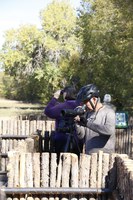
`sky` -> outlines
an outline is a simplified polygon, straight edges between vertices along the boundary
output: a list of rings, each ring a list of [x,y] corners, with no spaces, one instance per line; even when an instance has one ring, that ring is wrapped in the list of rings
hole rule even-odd
[[[20,25],[29,24],[37,25],[38,28],[41,27],[39,16],[40,11],[45,8],[46,8],[48,4],[52,2],[52,0],[0,0],[0,48],[1,48],[4,41],[4,32],[12,28],[18,28]],[[80,0],[68,0],[75,9],[79,7],[80,5]]]

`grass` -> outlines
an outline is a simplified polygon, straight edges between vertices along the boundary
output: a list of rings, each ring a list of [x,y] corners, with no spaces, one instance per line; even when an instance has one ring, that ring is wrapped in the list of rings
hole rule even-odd
[[[3,98],[4,94],[4,89],[3,89],[4,87],[3,82],[4,72],[0,72],[0,119],[5,118],[3,119],[8,118],[12,118],[17,117],[21,115],[27,116],[32,115],[43,115],[43,109],[44,111],[43,105],[39,104],[23,103],[25,102],[19,101],[11,100]]]
[[[0,118],[6,118],[4,117],[8,118],[17,117],[21,115],[27,116],[32,115],[43,115],[43,105],[39,104],[23,103],[25,102],[10,100],[2,98],[0,98]]]

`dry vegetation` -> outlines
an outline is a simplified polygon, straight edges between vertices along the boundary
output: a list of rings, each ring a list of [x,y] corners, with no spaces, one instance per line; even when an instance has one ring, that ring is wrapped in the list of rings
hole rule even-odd
[[[25,115],[26,116],[31,114],[34,115],[39,114],[43,115],[43,105],[37,104],[26,103],[19,101],[9,100],[2,98],[0,98],[0,118],[4,118],[7,117],[5,118],[17,117],[21,115]],[[42,107],[42,109],[39,108]]]

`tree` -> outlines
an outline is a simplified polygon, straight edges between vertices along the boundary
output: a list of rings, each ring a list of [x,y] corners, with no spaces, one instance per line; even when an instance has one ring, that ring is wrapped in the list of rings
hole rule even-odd
[[[62,81],[64,78],[64,72],[70,67],[69,62],[71,58],[77,51],[77,43],[76,38],[74,34],[76,23],[76,14],[74,10],[71,6],[67,1],[59,1],[55,0],[47,8],[41,11],[42,29],[38,30],[35,26],[22,26],[16,30],[9,30],[6,34],[6,41],[3,48],[3,52],[1,56],[4,68],[6,73],[14,78],[14,86],[11,86],[18,92],[14,93],[17,99],[30,100],[30,101],[39,100],[47,101],[52,92],[59,87],[61,87]],[[64,79],[70,79],[67,75]]]
[[[53,1],[46,9],[42,10],[40,14],[41,16],[42,25],[46,40],[45,41],[46,48],[50,55],[50,58],[49,56],[50,61],[54,62],[55,66],[59,67],[59,63],[61,62],[61,59],[69,59],[71,55],[75,52],[75,48],[77,48],[76,38],[75,37],[74,33],[76,26],[76,13],[75,13],[73,8],[70,6],[69,2],[63,0],[61,1],[57,0],[53,0]]]
[[[91,83],[91,82],[95,83],[100,87],[102,92],[101,95],[103,95],[106,93],[110,93],[113,97],[114,102],[119,109],[129,104],[132,97],[131,86],[133,82],[133,71],[132,48],[131,50],[133,31],[132,33],[133,28],[132,11],[133,5],[131,1],[126,1],[122,7],[123,1],[119,0],[119,3],[113,0],[106,0],[108,1],[101,0],[91,1],[84,0],[82,3],[82,9],[80,13],[79,24],[79,33],[82,38],[82,50],[81,63],[84,73],[80,75],[82,76],[81,82],[82,84]]]
[[[44,36],[44,40],[46,51],[47,57],[47,61],[44,66],[38,73],[37,78],[41,80],[40,81],[41,85],[46,85],[45,91],[42,93],[43,97],[43,98],[48,99],[47,96],[50,96],[46,92],[47,90],[48,92],[50,87],[52,92],[58,88],[62,87],[64,86],[62,82],[67,82],[67,83],[71,82],[72,77],[72,73],[71,60],[74,57],[78,57],[79,46],[77,37],[75,36],[76,24],[76,13],[68,1],[62,0],[63,1],[53,0],[51,4],[45,9],[40,12],[40,14],[42,25],[42,32]]]
[[[33,83],[29,80],[33,79],[34,74],[37,69],[42,65],[43,56],[45,56],[45,52],[41,41],[42,35],[40,31],[34,26],[24,25],[26,26],[22,26],[16,30],[14,29],[7,31],[5,37],[5,41],[6,41],[3,47],[3,50],[1,54],[1,58],[6,75],[7,74],[13,77],[14,81],[14,90],[16,90],[16,94],[15,98],[19,99],[23,98],[23,100],[28,100],[28,96],[29,96],[28,92],[29,84],[31,87],[31,82],[33,86]]]

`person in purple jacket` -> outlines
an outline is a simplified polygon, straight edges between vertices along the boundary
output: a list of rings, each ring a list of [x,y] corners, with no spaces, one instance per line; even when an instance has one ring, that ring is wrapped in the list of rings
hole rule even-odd
[[[58,155],[61,152],[66,152],[66,146],[68,141],[69,133],[62,130],[64,129],[60,128],[63,127],[64,121],[64,119],[61,113],[62,113],[62,110],[67,109],[75,109],[78,105],[77,101],[75,100],[76,96],[76,92],[75,88],[71,86],[68,86],[63,89],[64,90],[59,90],[55,92],[52,98],[46,107],[44,113],[50,118],[55,119],[55,132],[54,137],[55,147],[55,151]],[[77,148],[75,143],[75,147],[74,145],[73,148],[72,152],[76,154]],[[59,99],[59,98],[62,94],[63,96],[64,102],[60,102]],[[75,136],[77,141],[78,141],[77,134],[76,135],[74,131],[74,138]],[[77,153],[79,153],[78,151]]]

